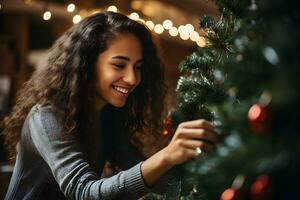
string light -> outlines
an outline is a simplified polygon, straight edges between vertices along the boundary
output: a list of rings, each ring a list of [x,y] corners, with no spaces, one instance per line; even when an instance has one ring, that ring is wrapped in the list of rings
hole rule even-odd
[[[145,22],[146,26],[151,30],[153,30],[155,25],[154,24],[152,21],[149,20]]]
[[[73,20],[72,20],[74,24],[76,24],[80,22],[82,18],[81,17],[79,14],[76,14],[73,18]]]
[[[145,24],[145,20],[144,20],[140,18],[138,21],[143,22],[141,23]]]
[[[200,36],[198,40],[197,41],[197,45],[200,47],[204,47],[206,44],[205,38],[201,36],[201,38]]]
[[[116,12],[118,11],[117,7],[113,5],[112,5],[108,7],[107,10],[107,11]]]
[[[144,24],[152,31],[153,31],[158,34],[163,34],[164,30],[168,30],[170,36],[175,37],[179,35],[182,40],[186,40],[190,39],[191,41],[196,42],[198,46],[202,47],[206,46],[206,41],[204,37],[200,36],[198,32],[194,31],[195,29],[193,25],[191,24],[181,25],[177,28],[178,27],[173,27],[173,23],[170,19],[166,19],[161,23],[163,24],[156,24],[152,21],[151,20],[145,21],[144,19],[140,18],[139,14],[135,12],[132,12],[128,17],[133,20],[138,21]],[[140,10],[146,15],[151,15],[155,12],[153,8],[150,6],[142,6],[141,2],[139,1],[133,1],[130,6],[136,10]],[[82,13],[75,15],[72,20],[74,24],[78,23],[82,20],[82,16],[87,16]],[[43,19],[45,20],[49,20],[50,19],[52,15],[50,11],[46,10],[43,15]],[[76,8],[75,4],[71,3],[67,6],[67,11],[69,12],[73,12]],[[116,12],[118,12],[118,8],[114,5],[112,5],[107,8],[107,11]],[[89,10],[87,15],[92,14],[93,14],[100,11],[99,10],[93,11],[94,12],[90,11]],[[0,2],[0,9],[2,8],[2,4]],[[24,0],[27,1],[31,1],[29,0]]]
[[[178,29],[175,27],[173,27],[169,29],[169,34],[173,37],[177,36],[178,34]]]
[[[171,20],[167,19],[163,21],[163,27],[168,30],[173,26],[173,24]]]
[[[198,32],[194,31],[190,34],[190,39],[195,42],[200,38],[198,37],[200,37]]]
[[[43,19],[47,21],[48,20],[50,20],[51,16],[52,16],[50,11],[48,10],[44,12],[43,15]]]
[[[184,25],[180,25],[178,29],[180,35],[186,36],[187,35],[188,37],[189,33],[188,30]]]
[[[180,34],[180,38],[183,40],[188,40],[189,38],[189,34]]]
[[[186,24],[185,26],[186,28],[189,33],[189,34],[193,33],[194,29],[194,26],[191,24]]]
[[[158,34],[159,34],[163,33],[164,29],[162,25],[160,24],[156,24],[154,27],[154,31]]]
[[[129,18],[136,21],[139,20],[140,17],[139,17],[138,13],[134,12],[132,12],[129,16]]]
[[[73,3],[69,4],[67,7],[67,11],[71,13],[72,12],[74,11],[76,7],[75,6]]]

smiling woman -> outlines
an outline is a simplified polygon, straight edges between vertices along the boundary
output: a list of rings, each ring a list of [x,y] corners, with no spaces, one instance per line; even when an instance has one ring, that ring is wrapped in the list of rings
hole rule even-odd
[[[160,136],[162,112],[164,104],[165,88],[162,68],[149,31],[145,26],[120,14],[111,12],[106,12],[89,16],[70,29],[57,40],[50,51],[49,59],[45,67],[40,68],[35,72],[19,93],[16,104],[10,114],[5,118],[3,135],[7,146],[15,163],[14,170],[5,199],[128,199],[137,199],[151,191],[162,192],[166,185],[166,171],[175,166],[198,156],[195,150],[198,146],[205,150],[209,149],[217,139],[213,131],[213,126],[205,120],[196,120],[180,124],[169,144],[149,158],[143,155],[142,143],[145,138],[154,138],[162,140]],[[114,173],[107,173],[106,166],[113,168]]]
[[[141,45],[137,37],[130,33],[125,33],[117,36],[109,45],[107,50],[98,56],[96,64],[96,87],[97,91],[100,95],[100,101],[98,101],[97,108],[99,110],[101,109],[101,105],[108,103],[112,105],[117,107],[121,107],[125,105],[126,100],[129,95],[139,84],[141,80],[142,51]]]

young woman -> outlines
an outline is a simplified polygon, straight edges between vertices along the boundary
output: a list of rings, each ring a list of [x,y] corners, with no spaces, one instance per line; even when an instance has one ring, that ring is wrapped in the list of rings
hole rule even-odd
[[[160,138],[161,122],[165,89],[162,70],[150,33],[143,25],[120,14],[109,12],[95,14],[86,18],[69,30],[56,41],[50,53],[47,65],[36,71],[18,94],[17,102],[12,111],[4,120],[4,134],[6,143],[12,156],[15,156],[15,166],[7,194],[5,199],[136,199],[155,189],[168,170],[173,167],[197,156],[195,149],[199,147],[205,151],[209,151],[211,144],[198,139],[203,139],[215,142],[217,138],[213,131],[213,126],[205,120],[198,120],[186,122],[179,125],[171,141],[159,151],[146,159],[143,155],[142,145],[147,137]],[[110,177],[105,177],[104,168],[105,161],[109,161],[117,173]]]

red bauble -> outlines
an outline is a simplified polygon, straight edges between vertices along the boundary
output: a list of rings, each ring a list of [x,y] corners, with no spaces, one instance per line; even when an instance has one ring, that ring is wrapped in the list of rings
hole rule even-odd
[[[253,131],[258,134],[264,134],[269,132],[270,131],[269,124],[269,118],[270,118],[267,107],[263,106],[259,104],[256,104],[252,105],[248,112],[248,120],[252,130]]]
[[[220,200],[237,200],[238,198],[238,191],[236,189],[232,188],[229,188],[225,190],[221,195]]]
[[[252,185],[250,191],[252,199],[259,200],[263,200],[272,199],[271,196],[272,198],[271,189],[270,191],[271,187],[270,188],[271,182],[269,176],[265,175],[262,175],[258,177]]]

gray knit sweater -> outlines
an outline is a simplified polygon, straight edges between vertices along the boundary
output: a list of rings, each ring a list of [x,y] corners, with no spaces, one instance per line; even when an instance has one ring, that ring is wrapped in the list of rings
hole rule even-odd
[[[79,139],[75,136],[64,132],[60,123],[49,107],[43,107],[36,105],[30,111],[24,123],[21,135],[21,139],[18,145],[18,151],[15,166],[5,200],[18,199],[74,199],[78,200],[93,199],[137,199],[150,191],[150,189],[144,183],[140,168],[142,162],[135,163],[131,168],[121,171],[117,174],[108,178],[101,178],[92,170],[90,165],[86,160],[83,152],[81,148]]]

